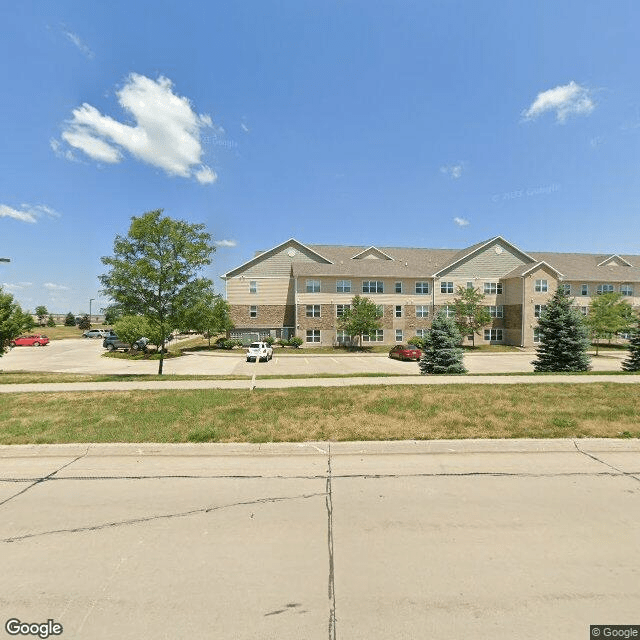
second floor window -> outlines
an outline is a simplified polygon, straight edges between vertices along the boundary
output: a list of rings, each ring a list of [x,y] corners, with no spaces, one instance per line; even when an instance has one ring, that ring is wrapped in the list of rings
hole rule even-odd
[[[488,306],[488,310],[491,317],[494,318],[503,318],[504,316],[503,305],[500,305],[496,306]]]
[[[535,282],[535,292],[547,292],[548,290],[548,281],[545,279],[536,279]]]
[[[429,316],[429,307],[426,305],[417,305],[416,308],[416,317],[421,318],[425,318]]]
[[[384,287],[382,281],[363,281],[362,286],[362,293],[384,293]]]
[[[350,310],[350,305],[348,304],[337,304],[336,307],[336,317],[343,317],[346,312]]]
[[[402,316],[402,306],[400,305],[396,305],[395,308],[395,317],[397,318],[401,318]]]
[[[319,318],[321,314],[321,309],[320,305],[306,305],[306,317]]]
[[[543,315],[542,314],[546,311],[546,305],[535,305],[534,312],[534,317],[539,318]]]
[[[454,289],[453,282],[446,281],[442,281],[441,284],[440,289],[441,293],[446,294],[452,294],[454,293]]]
[[[429,294],[430,293],[430,289],[429,282],[427,281],[417,281],[415,284],[415,293],[419,295],[425,294]]]
[[[321,288],[319,280],[306,280],[306,292],[309,293],[316,293],[320,292]]]
[[[250,306],[250,317],[252,318],[256,318],[258,315],[258,307],[256,306]]]

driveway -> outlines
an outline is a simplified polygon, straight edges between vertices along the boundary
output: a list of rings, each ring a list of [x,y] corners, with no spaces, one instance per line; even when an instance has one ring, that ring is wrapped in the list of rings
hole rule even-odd
[[[367,355],[347,354],[343,355],[299,354],[282,353],[276,349],[273,359],[267,363],[246,363],[243,350],[219,355],[205,352],[191,354],[164,361],[164,372],[168,374],[233,375],[252,375],[256,373],[275,375],[306,375],[320,373],[335,374],[384,373],[412,375],[418,373],[417,363],[392,360],[384,355]],[[158,361],[135,361],[102,357],[104,351],[101,340],[75,340],[55,340],[45,347],[16,347],[0,359],[0,371],[42,371],[76,373],[134,374],[157,374]],[[525,372],[534,370],[530,362],[536,357],[533,352],[493,353],[465,355],[465,364],[470,373]],[[610,352],[592,359],[593,371],[619,370],[626,353]]]
[[[636,440],[514,440],[240,445],[77,445],[0,447],[0,563],[2,567],[2,623],[13,617],[25,622],[55,621],[63,626],[62,636],[81,640],[211,638],[301,640],[398,640],[468,638],[586,640],[590,624],[639,624],[640,516],[640,443]]]

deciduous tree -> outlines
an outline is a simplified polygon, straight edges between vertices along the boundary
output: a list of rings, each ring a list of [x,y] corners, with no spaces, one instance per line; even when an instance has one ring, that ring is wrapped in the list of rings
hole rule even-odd
[[[195,304],[201,294],[211,288],[211,281],[199,276],[200,270],[211,262],[211,255],[215,250],[209,234],[204,231],[204,225],[191,223],[162,216],[162,210],[155,210],[138,217],[133,217],[127,236],[115,236],[113,256],[103,257],[102,262],[109,269],[100,279],[104,292],[128,315],[142,315],[146,317],[154,334],[162,336],[160,347],[159,375],[163,370],[164,337],[177,325],[184,310]]]
[[[619,293],[614,292],[598,295],[592,299],[589,309],[589,313],[586,318],[586,322],[596,346],[596,355],[598,355],[599,342],[601,338],[608,337],[627,330],[633,322],[634,316],[632,309],[629,303],[621,298],[624,297]]]
[[[0,357],[3,355],[6,349],[15,338],[25,331],[28,331],[33,325],[33,320],[31,314],[23,311],[12,295],[8,293],[4,293],[0,286]]]
[[[486,307],[482,303],[485,297],[483,293],[478,289],[470,288],[465,288],[458,286],[456,292],[456,296],[453,301],[455,314],[454,321],[462,337],[466,335],[472,335],[472,342],[475,346],[475,334],[479,335],[482,328],[491,322],[491,316]]]
[[[40,305],[35,308],[35,314],[38,319],[38,323],[40,326],[44,326],[46,320],[49,313],[45,305]]]
[[[339,328],[345,331],[351,336],[358,336],[360,345],[362,347],[362,335],[371,335],[381,328],[381,317],[376,304],[368,298],[357,295],[351,301],[350,307],[337,322]]]
[[[200,299],[192,306],[185,310],[180,321],[180,328],[185,331],[195,331],[203,334],[208,338],[210,348],[211,345],[211,336],[225,332],[233,328],[233,324],[230,318],[230,305],[219,295],[214,294],[212,290],[204,293]]]

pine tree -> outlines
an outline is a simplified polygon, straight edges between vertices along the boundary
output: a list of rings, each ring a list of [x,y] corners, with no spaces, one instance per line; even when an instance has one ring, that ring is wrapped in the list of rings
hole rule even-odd
[[[454,321],[448,318],[441,312],[434,319],[431,328],[424,339],[424,349],[419,364],[421,374],[450,374],[467,373],[463,363],[463,351],[460,347],[461,335]]]
[[[535,372],[559,372],[586,371],[590,369],[590,361],[586,351],[590,345],[588,334],[588,329],[579,311],[571,306],[571,299],[559,288],[548,303],[539,320],[539,325],[541,343],[536,350],[538,358],[532,362]]]
[[[70,312],[66,315],[65,320],[65,326],[75,326],[75,318],[74,313]]]
[[[640,371],[640,316],[636,317],[635,326],[631,338],[629,348],[630,352],[627,358],[623,361],[622,366],[623,370],[628,371]]]

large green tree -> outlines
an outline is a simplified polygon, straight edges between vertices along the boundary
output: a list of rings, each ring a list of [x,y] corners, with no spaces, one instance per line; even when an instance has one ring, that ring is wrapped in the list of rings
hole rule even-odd
[[[463,362],[463,351],[460,346],[461,340],[461,334],[454,320],[446,317],[445,312],[440,312],[434,317],[431,328],[423,340],[423,351],[419,364],[420,374],[457,374],[466,372]]]
[[[592,299],[586,321],[596,346],[596,356],[598,352],[600,338],[609,337],[628,330],[634,321],[634,316],[631,305],[625,301],[620,293],[613,292],[598,295]]]
[[[33,325],[33,320],[31,314],[27,312],[23,312],[20,306],[9,293],[4,293],[0,286],[0,357],[3,355],[6,349],[15,338],[25,331],[28,331]]]
[[[538,358],[532,362],[535,371],[542,372],[586,371],[590,369],[590,361],[586,351],[590,345],[588,335],[588,329],[581,313],[571,305],[571,299],[565,294],[563,289],[559,288],[547,304],[539,319],[538,326],[540,333],[540,343],[536,350]]]
[[[134,344],[141,338],[146,336],[151,342],[149,322],[145,316],[123,316],[117,320],[114,326],[114,330],[119,338],[125,343],[129,344],[129,348],[133,350]]]
[[[454,321],[462,337],[466,335],[472,335],[472,342],[475,346],[475,335],[480,334],[480,330],[486,325],[491,323],[491,316],[487,308],[482,303],[486,297],[482,294],[479,289],[469,288],[458,286],[456,292],[456,296],[453,300],[453,304],[455,313]]]
[[[634,325],[632,329],[629,350],[630,351],[628,357],[623,361],[622,366],[623,370],[628,371],[640,371],[640,315],[634,315]]]
[[[360,345],[362,347],[362,335],[371,335],[381,328],[382,324],[381,317],[378,307],[374,302],[367,298],[356,295],[351,301],[349,309],[338,319],[337,324],[340,329],[345,331],[351,336],[358,336]]]
[[[65,323],[64,321],[65,326],[75,326],[75,317],[73,313],[72,312],[68,312],[68,313],[65,317]]]
[[[44,326],[47,319],[49,313],[45,305],[40,305],[35,308],[35,314],[37,317],[39,326]]]
[[[201,269],[211,263],[211,256],[215,249],[203,224],[193,224],[163,216],[161,210],[155,210],[138,217],[133,217],[127,236],[115,236],[113,256],[103,257],[102,262],[109,269],[100,279],[104,293],[110,297],[126,315],[141,315],[146,317],[154,334],[161,336],[159,368],[157,373],[162,374],[165,337],[178,323],[185,310],[194,305],[202,293],[211,288],[211,281],[199,276]]]

